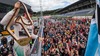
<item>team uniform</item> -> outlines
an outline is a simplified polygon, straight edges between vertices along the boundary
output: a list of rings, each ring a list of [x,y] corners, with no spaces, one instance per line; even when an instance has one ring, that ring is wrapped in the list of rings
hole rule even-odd
[[[23,38],[27,37],[29,37],[25,35],[25,36],[22,35],[21,37],[19,33],[20,31],[24,31],[21,25],[18,24],[14,26],[14,28],[15,34],[21,38],[22,36],[22,38],[25,37]],[[24,56],[30,56],[30,44],[27,44],[29,45],[23,46],[24,53]],[[33,34],[33,25],[29,26],[24,25],[26,26],[24,27],[26,27],[33,38],[37,38],[38,36]],[[24,17],[24,22],[27,23],[29,23],[29,21],[25,18]]]
[[[16,52],[19,52],[20,50],[24,50],[22,52],[24,52],[24,56],[30,56],[30,44],[27,45],[25,46],[19,46],[19,44],[15,41],[15,46],[14,47],[17,48],[18,47],[18,50]],[[5,15],[4,18],[0,21],[0,25],[7,26],[8,23],[13,15],[15,11],[15,10],[12,10]],[[20,37],[19,33],[22,30],[22,28],[20,24],[16,24],[15,22],[12,22],[13,27],[14,26],[14,32],[16,34],[17,37],[22,38]],[[30,26],[27,26],[25,25],[25,27],[29,30],[29,32],[34,40],[34,39],[38,37],[38,36],[33,34],[33,25]],[[29,21],[27,19],[24,18],[24,21],[25,23],[29,23]],[[20,55],[19,53],[16,53]],[[22,54],[21,56],[23,56]],[[16,18],[15,18],[16,21]],[[26,36],[23,36],[26,37]],[[3,27],[3,28],[5,28]],[[16,46],[17,46],[17,47]],[[18,46],[19,46],[19,47]]]

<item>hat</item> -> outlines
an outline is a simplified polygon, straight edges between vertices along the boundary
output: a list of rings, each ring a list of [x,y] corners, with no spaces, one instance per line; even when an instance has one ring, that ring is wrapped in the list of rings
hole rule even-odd
[[[28,12],[31,14],[33,14],[33,11],[30,9],[28,9]]]

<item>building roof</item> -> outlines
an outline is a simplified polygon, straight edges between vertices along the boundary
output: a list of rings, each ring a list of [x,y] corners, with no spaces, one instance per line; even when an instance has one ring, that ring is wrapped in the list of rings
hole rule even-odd
[[[87,9],[76,11],[63,14],[61,15],[64,16],[92,16],[94,13],[95,9],[94,8],[91,8]]]
[[[95,4],[95,0],[80,0],[68,6],[66,6],[66,7],[59,10],[55,11],[55,13],[62,14],[74,11],[83,10],[84,9],[93,8]]]

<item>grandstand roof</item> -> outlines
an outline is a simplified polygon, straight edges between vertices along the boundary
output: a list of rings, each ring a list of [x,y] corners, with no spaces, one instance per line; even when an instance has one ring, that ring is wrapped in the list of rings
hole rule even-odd
[[[86,9],[78,11],[71,12],[63,14],[61,15],[64,16],[90,16],[94,14],[95,9],[93,8],[88,8],[90,9]]]
[[[80,0],[76,2],[68,6],[67,6],[64,8],[54,10],[47,12],[49,11],[44,11],[43,14],[46,15],[56,15],[67,14],[67,15],[75,11],[76,12],[77,11],[84,10],[92,8],[95,8],[95,3],[96,5],[95,0]],[[83,13],[82,14],[83,16]],[[78,14],[77,13],[77,15],[78,15]]]
[[[83,9],[94,8],[95,6],[95,0],[80,0],[76,2],[62,9],[58,10],[55,11],[55,14],[62,14],[74,11],[83,10]]]

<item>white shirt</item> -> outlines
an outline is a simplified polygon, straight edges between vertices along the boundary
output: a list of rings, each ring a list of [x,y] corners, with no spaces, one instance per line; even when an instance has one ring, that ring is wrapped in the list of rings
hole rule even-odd
[[[7,25],[14,13],[14,10],[12,10],[6,14],[0,22],[0,24],[5,25]],[[13,21],[12,23],[14,23]]]
[[[26,24],[25,26],[28,30],[33,39],[36,39],[38,36],[33,33],[33,25],[27,26]],[[19,35],[19,31],[23,30],[22,29],[22,26],[21,25],[17,23],[14,27],[15,34],[19,37],[21,37]],[[28,20],[24,17],[23,16],[24,23],[29,23],[29,20]]]

